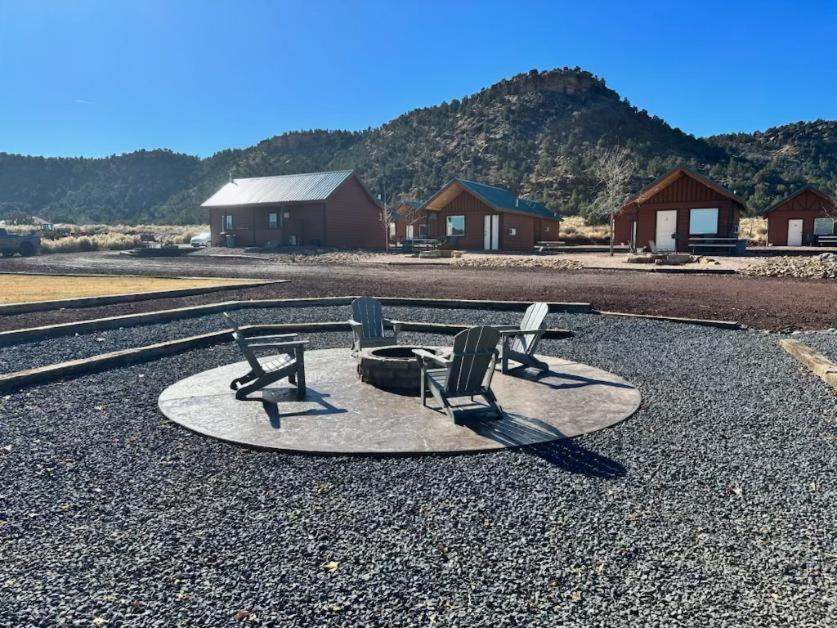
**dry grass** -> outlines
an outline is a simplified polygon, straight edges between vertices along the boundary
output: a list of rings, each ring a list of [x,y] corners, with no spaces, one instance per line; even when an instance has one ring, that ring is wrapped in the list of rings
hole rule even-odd
[[[42,250],[44,254],[57,253],[86,252],[100,250],[125,250],[139,246],[141,234],[153,234],[155,240],[170,244],[187,244],[193,236],[210,229],[205,225],[115,225],[93,224],[84,225],[66,224],[55,224],[56,228],[69,229],[71,235],[53,240],[42,238]],[[4,228],[13,233],[40,233],[39,227],[32,225],[8,225]]]
[[[766,246],[767,242],[767,220],[761,217],[753,217],[749,218],[742,218],[740,221],[739,235],[743,238],[747,238],[751,245],[760,246]]]
[[[251,281],[237,279],[189,279],[122,276],[103,277],[99,276],[81,277],[73,276],[43,275],[0,274],[0,303],[13,303],[137,293],[223,285],[247,284]]]

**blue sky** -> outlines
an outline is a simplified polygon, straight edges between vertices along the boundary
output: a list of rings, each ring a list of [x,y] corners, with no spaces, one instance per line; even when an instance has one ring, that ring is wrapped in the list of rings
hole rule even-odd
[[[503,78],[528,70],[577,65],[598,75],[632,103],[695,135],[763,129],[792,121],[837,118],[837,1],[744,2],[538,1],[477,2],[468,0],[365,2],[223,0],[0,0],[0,151],[53,156],[97,156],[160,147],[205,156],[223,148],[247,146],[283,131],[308,128],[357,129],[375,126],[409,110],[470,94]]]

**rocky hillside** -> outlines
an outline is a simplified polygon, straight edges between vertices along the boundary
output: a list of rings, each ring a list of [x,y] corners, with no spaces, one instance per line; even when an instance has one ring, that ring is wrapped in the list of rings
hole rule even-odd
[[[102,159],[50,159],[0,154],[0,214],[33,213],[57,220],[193,222],[202,219],[199,204],[230,176],[255,176],[354,167],[375,192],[385,191],[388,196],[425,197],[455,175],[502,185],[539,200],[564,213],[581,213],[596,193],[588,171],[601,150],[619,144],[630,147],[641,165],[633,183],[636,189],[677,164],[692,167],[722,182],[749,201],[754,210],[761,210],[805,181],[830,190],[837,182],[837,122],[796,123],[759,133],[696,138],[635,107],[608,87],[603,80],[577,68],[520,74],[465,98],[410,112],[377,128],[362,132],[310,131],[281,134],[244,150],[226,150],[203,160],[158,149]]]

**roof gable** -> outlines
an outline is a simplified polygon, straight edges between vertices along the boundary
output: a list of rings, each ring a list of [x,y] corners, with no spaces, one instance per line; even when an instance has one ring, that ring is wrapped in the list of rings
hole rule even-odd
[[[809,185],[801,188],[782,199],[764,211],[763,215],[782,209],[789,209],[805,211],[833,211],[837,210],[837,201],[814,187]],[[801,199],[802,196],[810,196],[814,199]]]
[[[747,209],[744,201],[719,184],[695,172],[685,168],[675,168],[653,182],[632,197],[622,206],[621,210],[627,209],[634,205],[639,206],[650,201],[655,196],[663,194],[667,189],[686,178],[711,191],[720,197],[730,199],[743,209]],[[694,198],[699,201],[708,199]],[[672,199],[664,199],[669,201]]]
[[[203,203],[201,207],[221,207],[243,205],[274,204],[301,202],[323,201],[327,199],[344,183],[355,174],[352,170],[272,176],[267,177],[239,178],[230,181]],[[368,190],[362,186],[368,195]]]
[[[502,188],[460,178],[455,178],[447,184],[424,204],[423,208],[433,210],[441,207],[433,207],[435,201],[440,200],[444,205],[452,199],[454,193],[463,190],[471,194],[496,211],[503,212],[511,212],[531,215],[543,218],[560,220],[558,213],[551,210],[540,203],[517,196],[510,191]]]

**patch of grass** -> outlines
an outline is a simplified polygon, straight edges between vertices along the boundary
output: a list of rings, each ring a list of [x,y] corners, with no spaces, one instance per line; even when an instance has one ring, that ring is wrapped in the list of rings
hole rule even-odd
[[[123,276],[86,276],[0,274],[0,303],[13,303],[137,293],[223,285],[248,284],[253,281],[237,279],[188,279]]]

